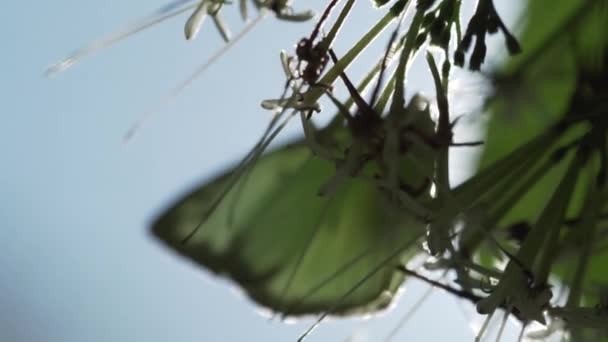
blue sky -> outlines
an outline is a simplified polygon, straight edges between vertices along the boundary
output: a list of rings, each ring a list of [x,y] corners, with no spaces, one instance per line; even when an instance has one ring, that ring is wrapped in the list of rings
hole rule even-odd
[[[165,5],[167,0],[133,1],[54,0],[35,3],[20,1],[7,2],[0,13],[0,36],[2,43],[0,93],[2,97],[0,150],[3,160],[0,175],[0,250],[0,340],[5,341],[284,341],[294,340],[311,323],[289,324],[268,320],[228,282],[218,279],[172,255],[151,239],[146,230],[151,218],[181,192],[236,161],[255,142],[270,115],[258,106],[261,99],[279,96],[284,81],[278,58],[279,49],[289,48],[310,30],[309,24],[286,24],[267,17],[252,33],[225,56],[198,81],[173,100],[158,107],[159,100],[223,44],[209,21],[195,42],[183,40],[183,16],[160,25],[85,60],[51,80],[43,77],[44,69],[75,49]],[[474,335],[454,298],[436,291],[399,336],[412,341],[433,340],[470,341]],[[384,337],[427,287],[411,281],[395,309],[378,319],[331,320],[313,333],[311,341],[344,341],[350,336],[367,336],[370,342]],[[359,1],[337,51],[343,51],[384,12],[373,12],[370,1]],[[136,119],[153,107],[158,109],[128,145],[121,138]],[[241,27],[236,8],[227,8],[227,19],[235,33]],[[371,53],[351,70],[355,76],[377,55]],[[319,8],[323,1],[295,1],[296,8]],[[283,138],[296,135],[300,128],[293,124]],[[422,81],[426,71],[413,75],[412,85]],[[464,309],[470,316],[473,309],[463,302]]]

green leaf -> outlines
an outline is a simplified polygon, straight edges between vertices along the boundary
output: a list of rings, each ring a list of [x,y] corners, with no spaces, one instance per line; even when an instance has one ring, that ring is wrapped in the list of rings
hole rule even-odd
[[[549,129],[563,117],[588,113],[588,108],[581,107],[575,100],[578,95],[574,90],[587,87],[583,74],[590,65],[585,63],[579,56],[593,54],[602,54],[608,46],[606,29],[598,29],[592,35],[589,31],[589,27],[597,27],[601,16],[604,24],[608,19],[608,2],[603,0],[581,2],[563,0],[561,1],[530,1],[526,12],[528,24],[521,40],[523,49],[521,57],[514,58],[506,67],[502,75],[498,77],[496,94],[490,101],[489,111],[492,115],[487,130],[487,138],[484,152],[480,164],[481,169],[501,158],[525,143]],[[555,188],[559,180],[565,171],[565,162],[556,165],[536,183],[501,222],[501,226],[506,226],[522,221],[533,222]],[[544,159],[548,159],[559,145],[563,145],[582,135],[590,128],[580,124],[563,135],[558,143],[546,148]],[[583,185],[589,183],[589,179],[581,179],[568,213],[572,215],[580,210],[585,189]],[[604,74],[608,73],[608,65],[604,65]],[[552,10],[547,12],[549,6]]]
[[[234,187],[211,216],[189,240],[183,241],[198,225],[205,211],[225,187],[231,175],[230,171],[203,185],[177,201],[154,222],[152,232],[168,247],[200,265],[237,282],[254,301],[277,312],[292,315],[324,312],[328,310],[335,314],[365,313],[386,307],[403,279],[403,275],[394,268],[407,258],[407,251],[424,232],[424,225],[394,208],[371,183],[355,178],[346,179],[332,197],[320,197],[317,193],[320,186],[335,173],[335,167],[329,162],[313,157],[303,140],[278,149],[262,157],[248,176],[242,178],[242,183]],[[231,209],[235,211],[235,220],[230,224]]]
[[[480,163],[482,169],[548,129],[559,120],[568,115],[580,114],[586,110],[572,102],[576,89],[585,86],[580,80],[584,69],[588,67],[577,55],[602,54],[608,45],[606,30],[598,27],[600,21],[604,23],[608,20],[608,2],[603,0],[589,1],[529,1],[526,17],[528,24],[521,40],[523,49],[521,56],[511,60],[496,80],[497,86],[496,94],[490,101],[489,110],[492,115],[487,130],[485,150]],[[503,221],[503,226],[524,220],[534,220],[547,199],[547,195],[555,189],[557,181],[565,171],[565,162],[556,166],[541,180]],[[588,127],[578,127],[561,138],[562,143],[581,135]],[[583,196],[579,186],[578,194],[573,207],[580,208]],[[548,158],[553,150],[549,145],[544,157]],[[594,33],[589,32],[589,27],[597,28]],[[545,11],[550,7],[551,12]]]
[[[480,161],[480,169],[484,170],[521,146],[554,129],[556,124],[581,119],[578,124],[567,125],[556,140],[544,146],[542,157],[528,159],[524,165],[513,167],[520,176],[496,179],[509,186],[504,186],[484,203],[484,208],[492,218],[487,229],[497,233],[503,244],[518,248],[504,238],[508,232],[499,230],[524,223],[534,227],[522,244],[537,246],[529,249],[528,260],[517,260],[542,279],[531,279],[542,282],[549,272],[551,282],[575,287],[576,296],[565,309],[555,308],[550,311],[566,320],[568,329],[583,329],[586,321],[591,328],[599,319],[605,319],[605,312],[592,315],[590,307],[598,304],[600,289],[608,287],[606,240],[606,223],[591,219],[586,198],[592,194],[601,201],[606,199],[606,187],[599,179],[605,167],[601,160],[606,148],[606,121],[597,114],[606,112],[605,90],[608,73],[608,60],[605,55],[608,45],[608,2],[604,0],[588,1],[554,1],[536,0],[529,2],[526,12],[527,26],[521,38],[522,54],[512,59],[495,78],[496,92],[489,102],[490,120],[488,124],[485,149]],[[559,196],[569,201],[563,218],[558,211],[545,211],[571,163],[581,171],[568,181],[577,181],[569,192]],[[487,265],[498,262],[495,243],[488,243],[478,250],[478,256]],[[517,189],[523,189],[521,196],[509,206],[505,206],[505,199],[514,194]],[[547,221],[558,222],[557,230],[550,233],[551,228]],[[606,205],[600,204],[600,216],[606,212]],[[586,225],[568,224],[569,218]],[[472,227],[467,227],[463,235],[470,234]],[[539,237],[531,244],[530,234]],[[501,282],[511,278],[504,276]]]

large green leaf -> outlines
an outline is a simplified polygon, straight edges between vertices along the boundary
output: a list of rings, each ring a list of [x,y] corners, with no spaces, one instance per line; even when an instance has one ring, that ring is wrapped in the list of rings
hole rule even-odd
[[[587,116],[580,124],[569,126],[555,139],[541,147],[542,155],[527,159],[524,165],[514,166],[521,169],[516,177],[496,180],[508,185],[493,197],[491,203],[484,203],[485,208],[500,218],[490,229],[514,227],[525,222],[534,230],[550,235],[550,228],[545,225],[544,211],[561,184],[567,179],[567,170],[572,167],[579,168],[577,172],[568,174],[576,176],[573,190],[568,193],[566,213],[554,241],[548,238],[538,246],[538,254],[529,267],[542,274],[547,264],[541,266],[543,257],[549,256],[550,275],[566,286],[575,286],[575,292],[582,292],[581,301],[575,300],[569,306],[592,306],[598,303],[600,290],[608,286],[608,253],[606,249],[606,225],[601,221],[592,223],[593,229],[583,226],[586,202],[596,188],[599,195],[594,199],[601,202],[599,206],[605,212],[606,188],[599,188],[597,179],[602,172],[601,155],[606,148],[605,120],[597,114],[608,109],[606,98],[608,74],[608,59],[606,53],[608,45],[608,0],[587,1],[553,1],[535,0],[529,2],[526,14],[527,24],[521,40],[523,53],[509,62],[496,80],[497,88],[494,96],[489,103],[491,118],[487,128],[486,146],[479,165],[482,170],[532,140],[555,129],[556,122]],[[499,203],[523,185],[523,195],[504,213],[496,213],[503,203]],[[488,242],[479,257],[488,265],[493,264],[500,252],[486,253],[497,248],[495,242]],[[534,172],[546,167],[532,182]],[[592,151],[588,159],[580,156],[588,150]],[[556,155],[565,151],[565,156],[557,161]],[[573,329],[585,322],[574,323]],[[595,316],[605,318],[606,312]],[[582,257],[588,251],[588,260]]]
[[[262,157],[250,174],[242,178],[243,183],[234,187],[207,221],[187,241],[183,240],[197,228],[205,212],[227,184],[232,174],[229,172],[201,186],[174,203],[153,225],[153,233],[169,247],[195,262],[217,273],[232,278],[259,304],[285,314],[303,314],[330,311],[337,314],[378,310],[386,306],[404,278],[395,268],[422,234],[424,225],[398,210],[370,183],[354,178],[347,179],[332,196],[320,197],[317,193],[321,185],[335,173],[335,167],[332,163],[313,157],[305,143],[301,141],[283,147]]]
[[[505,67],[504,76],[498,79],[496,95],[490,103],[491,120],[487,129],[486,147],[480,165],[482,169],[493,162],[502,158],[520,146],[552,128],[557,121],[565,117],[588,113],[597,100],[596,89],[588,90],[598,83],[594,78],[604,79],[608,72],[608,61],[604,52],[608,46],[608,32],[605,25],[608,20],[608,2],[603,0],[589,1],[536,1],[529,2],[526,19],[528,23],[522,39],[523,55],[514,59]],[[568,165],[565,160],[556,164],[527,190],[526,194],[501,221],[501,226],[508,226],[520,221],[534,222],[556,188]],[[528,167],[530,171],[537,165],[549,159],[556,150],[589,130],[588,126],[580,125],[571,129],[552,145],[546,146],[543,158],[534,161]],[[595,174],[591,171],[581,174],[568,211],[568,216],[576,216],[581,209],[587,188]],[[589,100],[590,104],[586,107],[581,99]],[[592,92],[588,98],[584,98],[584,92]]]

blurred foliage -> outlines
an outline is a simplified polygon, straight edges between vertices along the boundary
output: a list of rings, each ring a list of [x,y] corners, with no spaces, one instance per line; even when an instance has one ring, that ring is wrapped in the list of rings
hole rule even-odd
[[[498,204],[486,204],[486,210],[494,210],[493,228],[510,237],[516,227],[527,227],[529,231],[516,238],[522,243],[522,250],[532,232],[548,236],[543,243],[533,246],[539,251],[528,265],[544,276],[549,275],[558,278],[560,286],[567,286],[569,291],[565,307],[570,309],[580,305],[597,314],[594,318],[589,317],[586,323],[572,317],[563,317],[567,327],[572,329],[572,340],[596,340],[597,336],[606,336],[605,326],[596,323],[607,320],[605,291],[608,286],[608,264],[606,210],[606,113],[608,109],[608,25],[608,1],[531,1],[526,11],[526,27],[521,38],[523,54],[510,60],[495,77],[495,92],[488,105],[491,118],[487,131],[486,147],[481,162],[482,169],[533,139],[558,128],[559,132],[550,143],[543,142],[539,153],[520,161],[522,170],[510,172],[514,175],[508,182],[512,194],[519,185],[524,188],[511,209],[503,213]],[[563,213],[548,213],[548,215],[559,215],[560,219],[551,226],[541,219],[549,205],[558,195],[565,201]],[[595,337],[581,335],[580,326],[595,326]],[[566,193],[557,192],[560,185],[570,181],[574,183]],[[504,193],[499,193],[493,200],[504,203]],[[482,254],[481,259],[490,264],[493,258]],[[569,174],[568,169],[577,169]]]

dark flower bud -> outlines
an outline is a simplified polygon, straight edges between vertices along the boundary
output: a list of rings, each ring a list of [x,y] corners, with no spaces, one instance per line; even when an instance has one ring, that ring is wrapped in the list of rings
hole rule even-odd
[[[311,57],[312,42],[307,38],[302,38],[298,44],[297,45],[296,50],[296,54],[299,59],[303,61],[310,61],[312,56]]]
[[[522,50],[520,45],[516,38],[509,33],[508,31],[504,31],[503,33],[505,37],[506,41],[506,45],[508,50],[511,55],[519,54]]]
[[[475,47],[472,54],[469,62],[469,66],[470,70],[474,70],[475,71],[480,69],[481,65],[485,59],[487,49],[483,38],[477,37]]]
[[[454,64],[460,67],[462,67],[464,66],[465,56],[464,51],[460,50],[456,50],[454,53]]]
[[[442,75],[445,76],[449,75],[451,67],[451,62],[450,64],[449,59],[447,59],[443,62],[442,69]]]

